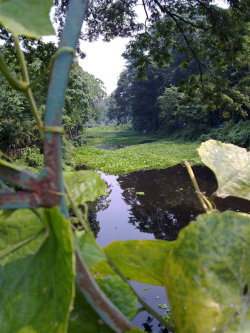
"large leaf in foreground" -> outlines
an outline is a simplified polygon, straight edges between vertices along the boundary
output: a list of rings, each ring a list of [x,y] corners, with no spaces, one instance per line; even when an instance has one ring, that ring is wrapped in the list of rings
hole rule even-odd
[[[98,284],[103,291],[106,295],[117,307],[128,319],[132,319],[136,313],[136,305],[137,299],[131,291],[129,287],[111,268],[108,264],[105,253],[104,253],[103,249],[98,246],[92,233],[88,232],[83,234],[79,233],[77,236],[77,239],[80,250],[89,269],[93,272],[92,270],[96,265],[101,264],[101,269],[104,269],[105,273],[94,270],[94,276]],[[114,275],[116,276],[103,279],[99,278],[104,275]]]
[[[250,299],[249,295],[250,277],[250,216],[233,212],[201,214],[197,220],[181,231],[177,240],[173,243],[166,260],[166,286],[174,320],[176,333],[206,333],[210,332],[245,333],[250,332]]]
[[[228,144],[213,140],[209,140],[201,144],[200,148],[198,148],[198,152],[201,158],[203,163],[207,165],[215,173],[218,183],[218,190],[216,191],[216,195],[224,198],[228,196],[234,196],[250,200],[250,152],[243,148],[230,144]]]
[[[1,244],[0,273],[0,313],[1,333],[25,332],[40,333],[60,333],[67,332],[67,323],[74,293],[74,263],[73,256],[74,252],[69,224],[60,213],[57,207],[50,209],[41,209],[36,211],[40,218],[29,210],[17,211],[11,214],[1,214],[0,221]]]
[[[8,29],[13,33],[17,35],[22,35],[39,39],[41,36],[54,34],[54,30],[50,21],[49,16],[50,10],[52,6],[52,0],[4,0],[0,0],[0,23]]]
[[[107,188],[104,181],[101,179],[100,175],[93,171],[89,170],[79,170],[81,171],[68,172],[64,174],[64,179],[65,181],[71,196],[76,205],[80,205],[84,203],[89,201],[93,201],[100,196],[105,194]]]
[[[169,249],[171,245],[171,243],[161,240],[130,240],[128,241],[116,241],[104,248],[105,252],[117,266],[125,276],[126,278],[145,283],[157,285],[164,285],[164,274],[165,260]]]

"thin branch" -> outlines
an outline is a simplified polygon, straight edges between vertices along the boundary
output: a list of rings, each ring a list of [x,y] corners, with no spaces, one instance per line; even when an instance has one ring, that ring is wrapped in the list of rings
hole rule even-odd
[[[191,180],[193,184],[195,191],[202,206],[206,213],[210,212],[215,209],[214,208],[209,200],[204,196],[200,190],[199,186],[196,179],[192,169],[188,161],[185,161],[185,165],[189,174]]]
[[[142,0],[143,8],[144,6],[144,11],[146,15],[145,23],[145,27],[147,30],[147,21],[149,20],[149,16],[147,10],[147,8],[144,0]]]
[[[0,71],[1,71],[3,75],[12,87],[19,91],[24,91],[26,88],[27,90],[28,84],[25,82],[19,81],[15,76],[9,69],[8,66],[2,57],[0,55]]]
[[[212,18],[214,18],[214,14],[212,12],[212,8],[205,5],[202,1],[198,0],[197,0],[200,5],[204,8],[205,8],[206,12],[210,15],[211,15]],[[223,30],[222,32],[221,25],[217,22],[219,21],[215,20],[216,24],[216,25],[220,31],[222,35],[224,35]],[[227,41],[228,39],[226,35]]]
[[[192,47],[188,38],[183,28],[179,22],[177,18],[178,17],[179,19],[181,18],[175,15],[177,14],[174,14],[165,7],[161,5],[159,1],[158,0],[154,0],[155,2],[159,7],[161,11],[165,13],[173,19],[177,27],[181,33],[188,47],[188,48],[197,62],[198,62],[200,75],[201,82],[202,82],[203,72],[202,67],[206,68],[206,67],[200,60],[196,53]]]
[[[30,86],[30,81],[27,67],[24,55],[22,49],[21,49],[18,37],[14,34],[13,37],[17,53],[17,56],[20,64],[22,75],[23,81],[27,83],[28,87],[24,92],[29,103],[31,110],[32,113],[36,121],[36,123],[42,139],[44,137],[42,129],[43,127],[43,123],[40,117],[38,109],[31,89]]]
[[[158,0],[154,0],[154,1],[158,6],[163,13],[165,13],[171,17],[174,18],[178,19],[183,22],[195,28],[203,30],[209,30],[209,29],[201,25],[198,25],[193,22],[188,20],[176,13],[174,13],[167,9],[167,7],[162,5]]]

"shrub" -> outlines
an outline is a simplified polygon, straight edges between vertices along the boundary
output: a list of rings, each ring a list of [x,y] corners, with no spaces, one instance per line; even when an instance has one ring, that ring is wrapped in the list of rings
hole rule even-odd
[[[199,137],[199,141],[205,141],[209,139],[213,139],[241,146],[242,147],[249,148],[250,146],[250,120],[246,121],[241,120],[237,123],[232,123],[234,122],[230,121],[224,124],[224,127],[220,128],[213,128],[208,134],[204,134]]]

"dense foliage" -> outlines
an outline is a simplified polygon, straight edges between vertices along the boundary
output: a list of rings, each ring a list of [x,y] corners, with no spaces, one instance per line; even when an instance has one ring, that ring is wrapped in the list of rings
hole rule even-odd
[[[145,131],[160,130],[171,134],[175,129],[186,128],[185,137],[195,138],[230,120],[235,123],[248,120],[250,112],[249,87],[249,7],[248,1],[227,1],[229,8],[221,8],[208,1],[182,1],[168,2],[167,1],[145,1],[141,4],[136,1],[101,1],[91,3],[88,24],[87,38],[93,39],[102,34],[107,41],[116,36],[133,36],[124,55],[128,61],[127,67],[120,77],[117,88],[110,98],[110,108],[109,117],[118,123],[131,121],[135,129]],[[144,24],[136,22],[135,13],[136,5],[141,5],[145,12],[145,20]],[[117,19],[110,22],[110,17],[113,13]],[[241,144],[242,140],[234,143]],[[229,136],[226,141],[230,141]],[[249,141],[249,137],[244,140]]]
[[[131,121],[135,130],[146,131],[159,131],[164,132],[168,135],[175,133],[177,137],[184,137],[188,139],[196,139],[203,134],[207,134],[208,139],[212,129],[211,137],[248,147],[249,141],[248,121],[250,116],[249,83],[249,52],[245,51],[241,56],[238,64],[234,63],[229,69],[223,73],[219,87],[211,80],[212,76],[204,76],[201,84],[199,70],[194,61],[187,65],[183,66],[183,56],[173,52],[173,60],[167,67],[159,68],[151,65],[146,71],[146,78],[142,80],[138,76],[138,71],[132,64],[128,64],[127,69],[121,73],[117,88],[110,97],[109,117],[118,123]],[[237,141],[235,133],[237,126],[242,129],[242,133]]]
[[[20,92],[11,89],[5,78],[1,75],[0,80],[1,89],[0,112],[1,121],[0,134],[0,144],[1,150],[14,152],[17,148],[23,148],[33,145],[40,145],[39,133],[35,128],[35,123],[29,111],[29,105],[24,95]],[[88,120],[92,119],[97,120],[101,117],[100,103],[105,96],[105,92],[102,82],[90,74],[82,70],[82,69],[75,60],[69,79],[69,84],[66,95],[64,119],[64,126],[69,138],[73,138]],[[26,52],[26,57],[29,67],[30,78],[33,83],[33,91],[41,117],[43,117],[45,108],[47,88],[49,73],[47,69],[49,65],[51,57],[56,51],[55,45],[51,43],[46,44],[41,42],[37,47]],[[15,49],[11,46],[2,46],[1,50],[2,55],[14,73],[20,74],[20,68],[17,63],[15,55]]]

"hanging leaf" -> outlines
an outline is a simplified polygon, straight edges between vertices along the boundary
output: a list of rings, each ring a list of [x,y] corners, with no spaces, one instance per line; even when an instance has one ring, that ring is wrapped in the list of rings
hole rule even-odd
[[[35,211],[37,216],[30,210],[18,210],[12,213],[0,213],[0,233],[1,237],[0,248],[0,314],[1,332],[6,333],[21,332],[44,333],[67,333],[67,324],[74,294],[74,262],[73,258],[74,252],[69,224],[60,213],[56,207],[51,209],[40,209]]]
[[[77,232],[76,236],[77,240],[80,250],[84,257],[84,259],[88,267],[90,268],[99,263],[103,261],[106,261],[106,257],[104,251],[100,248],[96,242],[96,241],[92,232]]]
[[[64,174],[64,179],[68,188],[72,198],[76,205],[80,205],[84,203],[90,201],[94,201],[98,197],[105,194],[107,188],[104,181],[101,179],[100,175],[93,171],[89,170],[83,171],[85,170],[79,170],[81,171],[69,172]]]
[[[181,231],[177,240],[173,243],[166,260],[166,274],[165,283],[175,324],[175,333],[206,333],[210,332],[245,333],[250,332],[250,299],[249,295],[250,281],[250,267],[249,263],[250,253],[250,215],[229,212],[213,213],[200,215],[197,220]]]
[[[157,285],[164,285],[164,278],[165,260],[170,247],[171,243],[161,240],[130,240],[128,241],[116,241],[104,248],[105,253],[109,256],[125,276],[126,278],[145,283]],[[96,268],[100,270],[101,274],[101,267],[97,265]]]
[[[106,276],[111,276],[116,274],[110,266],[107,261],[106,255],[105,254],[102,248],[100,248],[96,242],[96,241],[92,232],[77,232],[76,235],[79,248],[89,269],[96,278]]]
[[[230,144],[226,144],[212,139],[201,144],[200,148],[198,148],[198,152],[201,158],[203,163],[207,165],[215,173],[218,183],[218,190],[216,191],[216,195],[224,198],[228,196],[234,196],[249,200],[250,200],[250,152],[243,148]]]
[[[55,35],[54,30],[49,18],[49,14],[52,6],[52,0],[4,0],[0,0],[0,23],[9,30],[13,33],[17,35],[23,35],[28,37],[32,37],[38,39],[45,35]]]

